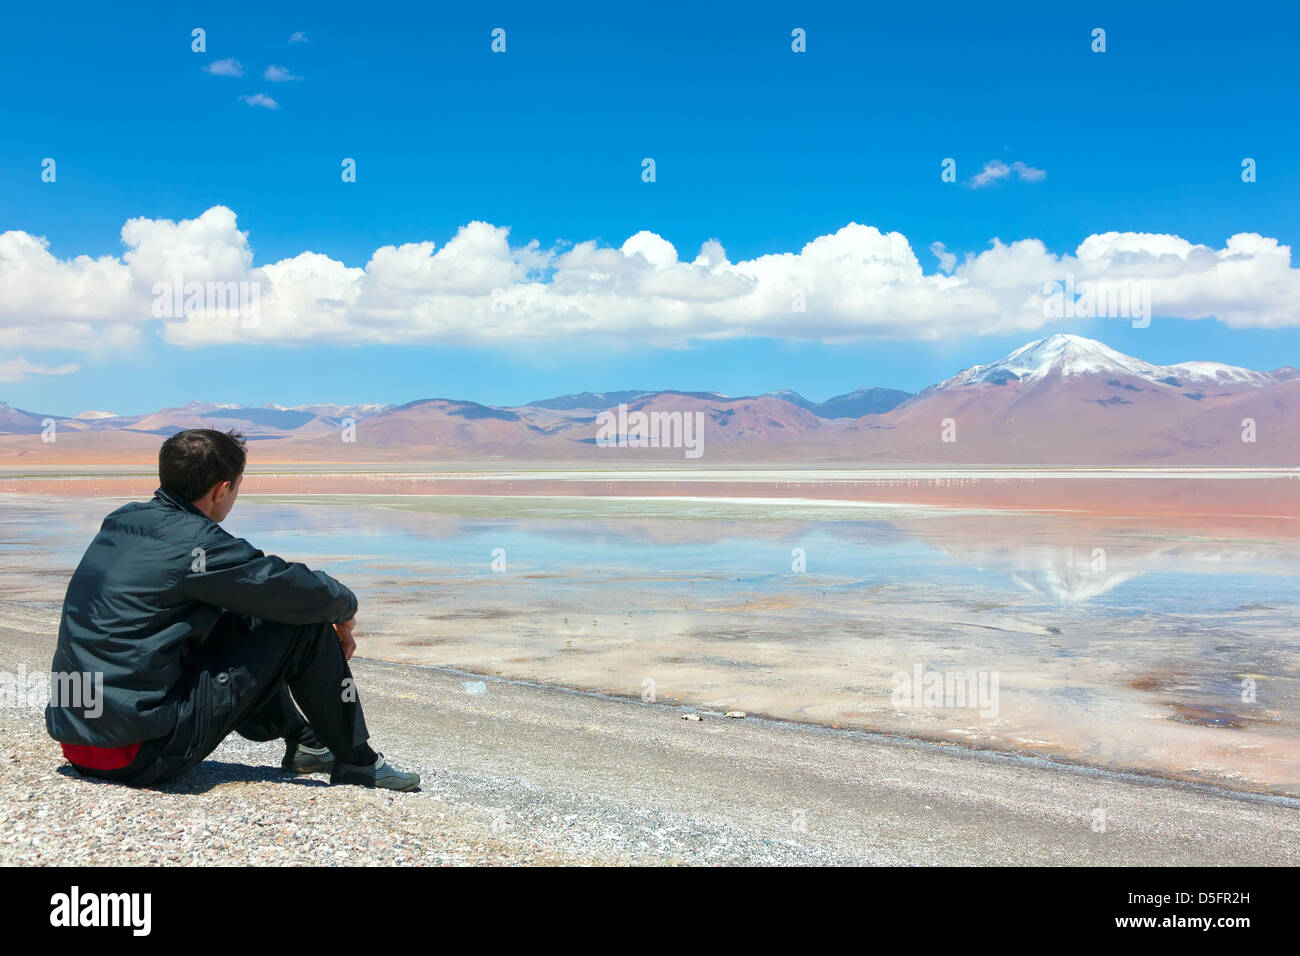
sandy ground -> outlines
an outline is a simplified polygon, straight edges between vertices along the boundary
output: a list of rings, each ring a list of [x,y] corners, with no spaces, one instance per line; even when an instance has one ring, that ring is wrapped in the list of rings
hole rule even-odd
[[[279,746],[231,738],[185,780],[145,792],[80,778],[63,762],[36,708],[0,706],[0,864],[610,864],[926,864],[1159,865],[1300,863],[1300,801],[1226,794],[1203,788],[945,747],[703,713],[701,722],[681,719],[685,710],[438,670],[357,660],[354,665],[375,744],[400,765],[421,771],[427,783],[418,793],[389,795],[352,787],[329,787],[325,777],[293,778],[278,772]],[[21,612],[9,604],[0,633],[0,667],[11,673],[48,667],[58,609],[48,606]]]

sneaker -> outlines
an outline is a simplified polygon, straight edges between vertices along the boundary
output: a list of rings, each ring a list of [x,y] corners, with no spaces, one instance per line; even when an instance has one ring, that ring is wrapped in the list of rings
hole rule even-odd
[[[289,773],[296,774],[307,774],[332,772],[334,768],[334,757],[328,748],[315,748],[298,744],[288,749],[282,761],[282,769]]]
[[[383,755],[379,754],[374,764],[369,766],[360,766],[343,763],[338,764],[331,774],[330,784],[340,783],[361,785],[372,788],[389,789],[397,791],[409,791],[417,789],[420,784],[419,774],[403,772],[387,763]]]

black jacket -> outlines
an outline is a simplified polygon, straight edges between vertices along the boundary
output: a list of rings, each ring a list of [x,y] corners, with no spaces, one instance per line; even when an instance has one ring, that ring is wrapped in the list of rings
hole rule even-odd
[[[179,681],[189,653],[207,638],[223,609],[256,619],[291,624],[342,622],[353,618],[358,604],[355,594],[330,576],[263,552],[230,534],[179,496],[159,488],[151,502],[132,502],[108,515],[74,573],[66,592],[54,661],[51,700],[45,711],[48,733],[59,742],[102,747],[124,746],[163,736],[172,730],[177,720],[176,697],[168,694]],[[71,693],[56,691],[61,675],[102,675],[102,714]]]

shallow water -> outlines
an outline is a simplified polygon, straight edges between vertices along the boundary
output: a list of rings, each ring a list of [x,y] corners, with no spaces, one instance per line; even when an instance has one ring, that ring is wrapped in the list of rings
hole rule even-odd
[[[1300,642],[1297,626],[1300,541],[1270,537],[1258,521],[1192,534],[1124,518],[983,512],[837,501],[471,496],[357,496],[243,497],[225,526],[261,547],[321,567],[348,583],[360,595],[361,654],[727,710],[911,735],[1280,792],[1300,793]],[[0,583],[7,601],[57,601],[83,548],[115,501],[6,495],[0,498]],[[923,686],[931,674],[974,674],[983,699],[900,693],[919,668]]]

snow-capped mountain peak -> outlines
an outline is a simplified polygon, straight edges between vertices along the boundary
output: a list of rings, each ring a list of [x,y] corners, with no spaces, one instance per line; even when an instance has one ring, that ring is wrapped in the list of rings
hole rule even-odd
[[[1123,354],[1098,341],[1071,334],[1055,334],[1027,343],[994,363],[971,367],[944,383],[942,387],[975,383],[1004,384],[1009,381],[1019,381],[1026,384],[1054,375],[1065,377],[1120,373],[1147,378],[1159,371],[1157,366]]]
[[[1260,387],[1273,384],[1281,379],[1273,374],[1218,363],[1196,361],[1167,366],[1159,366],[1120,352],[1098,341],[1077,335],[1060,333],[1032,341],[992,364],[973,366],[939,385],[940,389],[979,383],[999,385],[1015,382],[1027,385],[1049,378],[1066,378],[1082,376],[1127,376],[1174,387],[1199,384],[1207,385]]]
[[[1239,385],[1262,386],[1272,384],[1279,379],[1273,374],[1214,362],[1194,361],[1164,367],[1165,372],[1185,382],[1195,382],[1224,385]]]

